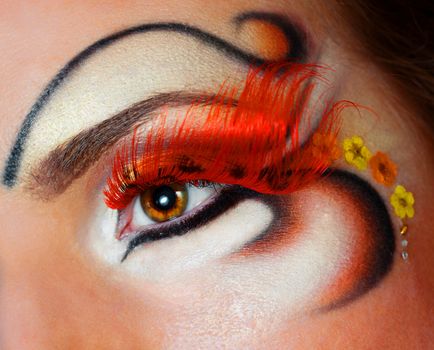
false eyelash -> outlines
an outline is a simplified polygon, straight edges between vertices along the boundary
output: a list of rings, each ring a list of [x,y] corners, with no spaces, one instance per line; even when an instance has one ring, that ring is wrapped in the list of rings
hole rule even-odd
[[[204,102],[193,103],[184,116],[177,116],[171,128],[166,125],[167,113],[163,113],[155,119],[149,132],[144,136],[140,134],[140,128],[136,128],[130,142],[122,145],[115,154],[113,168],[104,191],[106,205],[113,209],[124,209],[137,194],[150,187],[171,183],[190,183],[197,185],[213,182],[241,186],[266,194],[285,194],[293,192],[317,178],[331,165],[333,148],[341,125],[340,111],[348,105],[346,101],[326,105],[318,124],[314,126],[316,134],[328,141],[319,146],[312,136],[302,143],[299,135],[312,128],[313,114],[318,112],[310,107],[316,79],[322,79],[319,66],[302,64],[282,63],[250,69],[242,91],[224,82],[218,93]]]

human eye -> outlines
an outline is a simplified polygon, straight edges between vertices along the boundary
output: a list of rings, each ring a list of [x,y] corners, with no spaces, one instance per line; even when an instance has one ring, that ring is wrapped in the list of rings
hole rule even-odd
[[[154,223],[173,222],[174,220],[187,214],[193,209],[218,193],[214,186],[214,191],[209,187],[199,187],[188,184],[184,184],[172,183],[172,184],[157,186],[146,190],[138,196],[135,197],[130,205],[130,215],[126,212],[128,208],[122,211],[120,215],[124,215],[132,219],[123,221],[131,222],[131,225],[136,228]],[[120,232],[120,238],[124,234]]]
[[[134,238],[129,242],[128,253],[140,245],[151,242],[176,236],[180,236],[186,233],[193,228],[206,224],[206,220],[204,216],[209,219],[211,210],[221,202],[224,196],[218,185],[209,184],[200,186],[189,184],[171,183],[167,184],[148,188],[132,199],[131,203],[124,209],[118,209],[118,217],[116,225],[116,235],[118,239],[124,239],[135,234]]]

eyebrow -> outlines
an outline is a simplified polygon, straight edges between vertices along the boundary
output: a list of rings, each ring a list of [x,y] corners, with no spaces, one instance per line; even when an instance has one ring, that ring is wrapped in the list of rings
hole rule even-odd
[[[2,181],[5,186],[11,188],[16,185],[18,173],[21,163],[26,141],[41,111],[48,102],[56,90],[66,81],[70,74],[86,60],[98,51],[124,38],[142,33],[161,31],[180,33],[194,38],[214,48],[227,56],[246,64],[260,65],[269,62],[248,52],[244,51],[233,44],[213,34],[183,23],[171,22],[151,23],[129,28],[101,39],[89,46],[77,55],[64,66],[49,83],[42,92],[25,117],[9,155],[4,169]],[[243,23],[250,20],[260,20],[271,23],[279,27],[285,36],[290,48],[283,60],[298,62],[304,61],[307,54],[306,32],[286,17],[279,14],[255,11],[248,11],[240,14],[232,19],[237,31]]]
[[[118,142],[132,133],[135,128],[148,122],[152,119],[156,111],[162,108],[171,108],[189,105],[193,103],[205,106],[215,96],[196,93],[190,93],[182,91],[174,91],[176,92],[161,93],[139,102],[92,127],[79,133],[68,141],[58,146],[53,150],[31,171],[25,187],[29,191],[35,193],[41,198],[47,200],[64,192],[74,180],[80,177],[95,163],[99,160],[102,155]]]

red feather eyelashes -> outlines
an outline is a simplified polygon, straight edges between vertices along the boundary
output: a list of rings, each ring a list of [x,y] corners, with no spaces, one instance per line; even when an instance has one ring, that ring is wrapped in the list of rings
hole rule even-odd
[[[137,127],[131,141],[120,146],[115,156],[113,168],[104,191],[106,205],[113,209],[124,209],[134,197],[150,187],[173,183],[191,183],[198,186],[207,183],[237,184],[266,194],[288,194],[316,179],[330,166],[333,160],[337,158],[334,154],[337,135],[340,127],[340,112],[348,104],[344,101],[321,107],[325,110],[319,118],[317,108],[313,108],[312,103],[315,80],[320,78],[318,66],[287,63],[270,65],[250,70],[243,88],[239,90],[224,83],[217,94],[205,101],[193,103],[183,116],[179,115],[171,125],[167,125],[167,113],[163,113],[154,119],[151,129],[145,132]]]

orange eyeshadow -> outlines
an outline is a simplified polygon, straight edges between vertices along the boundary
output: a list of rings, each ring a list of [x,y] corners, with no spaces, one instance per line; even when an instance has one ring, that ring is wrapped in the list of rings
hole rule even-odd
[[[267,60],[271,61],[284,59],[288,53],[290,49],[287,38],[281,28],[271,23],[268,23],[258,19],[259,20],[251,20],[243,25],[239,38],[249,44],[255,51],[255,53]]]

